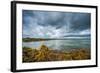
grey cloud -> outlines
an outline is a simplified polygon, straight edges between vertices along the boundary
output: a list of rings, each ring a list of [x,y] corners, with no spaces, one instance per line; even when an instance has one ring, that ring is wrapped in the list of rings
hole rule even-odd
[[[86,29],[90,30],[90,26],[91,22],[90,24],[91,20],[90,22],[91,15],[88,13],[83,13],[67,12],[56,12],[40,11],[24,10],[23,11],[23,34],[25,34],[25,33],[36,37],[40,35],[41,32],[41,37],[43,33],[44,34],[43,37],[45,37],[45,35],[50,35],[48,36],[53,35],[54,35],[57,33],[55,32],[59,30],[59,36],[64,34],[65,37],[67,34],[74,33],[72,34],[77,33],[81,32],[79,31],[88,30]],[[26,33],[26,31],[29,32],[31,33]],[[38,29],[38,30],[36,29],[37,27]],[[34,32],[34,35],[33,34]]]

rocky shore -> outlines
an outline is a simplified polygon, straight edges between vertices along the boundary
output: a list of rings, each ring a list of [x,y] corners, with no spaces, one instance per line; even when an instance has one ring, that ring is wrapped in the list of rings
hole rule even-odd
[[[66,51],[62,51],[54,50],[49,48],[45,45],[41,45],[38,49],[26,47],[23,47],[23,58],[22,56],[23,60],[22,59],[23,63],[32,62],[38,62],[53,61],[63,61],[66,60],[64,61],[71,60],[84,60],[91,59],[90,51],[86,49],[81,49],[71,50],[70,52]]]

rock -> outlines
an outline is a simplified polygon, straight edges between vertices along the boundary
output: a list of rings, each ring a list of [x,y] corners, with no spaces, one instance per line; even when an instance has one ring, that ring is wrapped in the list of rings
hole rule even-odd
[[[45,45],[41,45],[39,49],[41,50],[39,51],[49,51],[49,48]]]

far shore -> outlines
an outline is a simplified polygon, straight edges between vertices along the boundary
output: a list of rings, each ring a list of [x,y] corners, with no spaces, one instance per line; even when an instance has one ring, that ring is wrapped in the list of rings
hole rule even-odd
[[[73,38],[69,39],[71,38],[23,38],[22,41],[25,42],[32,42],[43,41],[56,40],[78,40],[76,39],[80,40],[84,40],[84,38],[76,38],[78,39]],[[87,38],[85,39],[89,39],[91,38]]]

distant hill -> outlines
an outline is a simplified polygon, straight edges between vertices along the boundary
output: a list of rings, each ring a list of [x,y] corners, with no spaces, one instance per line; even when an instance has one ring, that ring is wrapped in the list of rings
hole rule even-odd
[[[54,39],[44,38],[23,38],[23,40],[22,38],[23,42],[27,42],[38,41],[43,41],[52,40]]]

